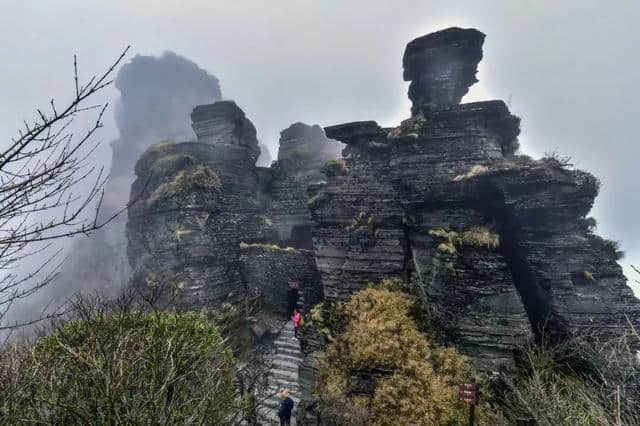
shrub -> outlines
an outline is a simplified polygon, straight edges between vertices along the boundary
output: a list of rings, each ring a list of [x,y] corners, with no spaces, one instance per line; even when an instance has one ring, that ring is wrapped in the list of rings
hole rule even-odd
[[[516,378],[506,380],[508,391],[502,394],[500,415],[510,423],[525,422],[540,425],[633,425],[640,424],[640,364],[632,347],[640,343],[638,336],[632,332],[620,338],[604,341],[595,336],[575,336],[560,343],[552,343],[547,339],[531,344],[524,349],[519,373]]]
[[[381,425],[392,424],[449,424],[465,420],[466,408],[457,398],[458,384],[470,379],[470,370],[464,358],[452,349],[446,349],[433,344],[419,332],[415,322],[410,316],[412,301],[409,295],[386,288],[368,288],[357,293],[344,305],[343,310],[347,323],[345,332],[329,346],[320,364],[317,393],[320,401],[329,401],[334,398],[349,398],[353,404],[367,408],[371,416],[371,424]],[[353,377],[363,373],[375,378],[375,388],[369,397],[363,397],[361,390],[353,389]]]
[[[222,184],[218,176],[212,171],[210,167],[203,165],[198,165],[180,171],[172,181],[163,183],[152,192],[147,201],[147,205],[151,206],[160,201],[172,198],[182,194],[185,194],[194,189],[215,190],[220,191],[222,188]]]
[[[347,166],[344,158],[337,158],[339,159],[334,159],[327,162],[323,168],[323,172],[324,172],[326,176],[330,177],[337,176],[344,176],[348,174],[349,170]]]
[[[147,313],[127,310],[114,313],[100,312],[85,315],[62,326],[49,336],[38,339],[31,350],[19,375],[21,384],[17,386],[9,404],[5,402],[2,418],[4,423],[72,424],[225,424],[235,411],[234,366],[233,356],[225,346],[217,329],[200,314]]]
[[[400,126],[397,127],[390,130],[387,135],[391,139],[396,139],[405,137],[418,138],[420,132],[424,126],[426,122],[426,120],[422,114],[419,114],[401,122]]]
[[[377,224],[377,220],[371,215],[365,212],[359,212],[344,228],[349,232],[357,231],[363,229],[367,229],[372,231],[376,229]]]

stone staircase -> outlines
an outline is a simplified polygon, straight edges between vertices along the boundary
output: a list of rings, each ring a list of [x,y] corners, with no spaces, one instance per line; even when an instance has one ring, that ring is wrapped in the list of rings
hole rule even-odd
[[[302,355],[299,342],[294,336],[292,321],[289,320],[280,332],[274,343],[276,349],[268,376],[268,388],[259,400],[261,401],[258,410],[259,421],[261,425],[279,425],[279,420],[277,414],[281,400],[280,392],[284,389],[289,389],[290,397],[294,402],[294,409],[291,424],[296,425],[295,417],[297,410],[297,406],[300,400],[299,387],[298,367],[302,360]]]

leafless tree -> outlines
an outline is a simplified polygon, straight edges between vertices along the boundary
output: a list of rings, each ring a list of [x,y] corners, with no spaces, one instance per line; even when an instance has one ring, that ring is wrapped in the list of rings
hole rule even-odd
[[[105,218],[99,216],[104,192],[103,188],[107,177],[103,169],[92,165],[89,158],[99,144],[93,141],[94,134],[103,126],[102,120],[109,103],[94,104],[96,95],[112,83],[112,75],[128,51],[128,46],[102,75],[93,75],[84,83],[80,81],[77,62],[75,56],[73,77],[75,89],[70,101],[61,107],[51,100],[47,110],[37,110],[36,118],[31,122],[24,121],[24,126],[0,154],[0,330],[17,327],[26,323],[6,323],[5,316],[15,301],[28,297],[43,287],[52,283],[58,274],[63,257],[55,241],[80,234],[88,234],[102,227],[127,208],[127,206]],[[80,116],[92,113],[91,124],[79,135],[74,134],[73,129]],[[28,272],[20,272],[22,262],[32,262],[36,265]],[[41,314],[25,324],[30,324],[53,315]]]

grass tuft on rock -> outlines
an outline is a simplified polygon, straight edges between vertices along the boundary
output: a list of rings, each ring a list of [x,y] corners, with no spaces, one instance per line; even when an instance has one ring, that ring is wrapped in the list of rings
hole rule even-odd
[[[495,250],[500,247],[500,236],[486,227],[481,226],[477,226],[461,232],[443,229],[442,228],[429,230],[429,235],[435,236],[446,240],[446,242],[438,244],[438,250],[446,253],[453,254],[457,252],[456,246],[463,247],[463,246],[479,248],[485,248]]]
[[[454,177],[453,181],[457,182],[466,180],[488,173],[489,169],[487,166],[479,165],[474,165],[467,173],[461,174]]]
[[[325,174],[325,175],[330,177],[335,176],[344,176],[349,173],[349,169],[346,164],[345,158],[337,158],[339,159],[334,159],[327,162],[324,166],[322,170]]]
[[[222,184],[216,173],[209,167],[205,165],[198,165],[180,171],[170,182],[166,182],[157,187],[151,194],[147,201],[147,206],[152,206],[159,202],[186,194],[190,191],[197,189],[204,190],[211,190],[220,191],[222,188]]]

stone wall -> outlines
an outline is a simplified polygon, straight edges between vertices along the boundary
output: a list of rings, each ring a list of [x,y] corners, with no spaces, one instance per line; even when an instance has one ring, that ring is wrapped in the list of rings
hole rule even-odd
[[[250,294],[260,294],[269,308],[283,314],[287,314],[287,300],[288,282],[295,281],[300,282],[300,290],[303,295],[304,305],[300,307],[306,311],[321,297],[319,276],[315,264],[315,257],[313,251],[288,247],[284,248],[271,244],[241,244],[240,255],[239,259],[241,276]]]

